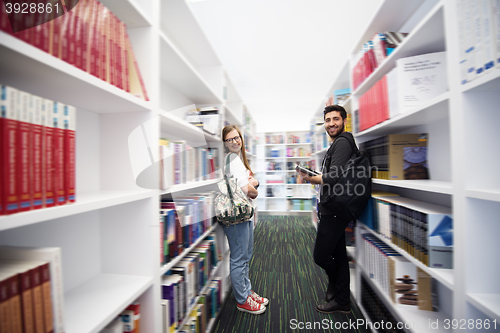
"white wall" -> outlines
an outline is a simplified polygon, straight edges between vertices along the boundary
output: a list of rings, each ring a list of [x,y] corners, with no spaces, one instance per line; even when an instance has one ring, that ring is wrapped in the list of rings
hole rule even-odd
[[[254,117],[259,131],[307,130],[313,114],[326,94],[336,75],[366,27],[381,0],[208,0],[192,3],[192,7],[202,26]]]

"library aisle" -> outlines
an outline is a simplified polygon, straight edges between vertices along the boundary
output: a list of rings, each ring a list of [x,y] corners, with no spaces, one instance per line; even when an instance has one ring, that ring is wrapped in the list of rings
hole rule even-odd
[[[326,314],[317,312],[315,306],[324,299],[324,287],[327,282],[327,278],[323,271],[313,261],[313,252],[316,230],[312,224],[309,216],[287,216],[269,215],[260,217],[255,229],[254,238],[254,251],[250,266],[250,279],[254,290],[260,295],[269,299],[269,304],[266,308],[266,312],[260,315],[249,315],[237,310],[235,299],[231,292],[226,301],[214,326],[213,333],[249,332],[262,333],[277,333],[294,331],[321,332],[368,332],[363,325],[357,325],[357,329],[348,328],[343,330],[340,325],[347,327],[347,323],[354,323],[365,319],[354,301],[351,297],[351,314]],[[353,287],[353,281],[351,281],[351,292]]]

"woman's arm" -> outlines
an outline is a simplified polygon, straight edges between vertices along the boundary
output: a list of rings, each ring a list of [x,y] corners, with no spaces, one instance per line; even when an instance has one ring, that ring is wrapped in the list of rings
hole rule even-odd
[[[257,198],[258,194],[258,192],[252,185],[248,184],[242,187],[241,188],[242,190],[249,198],[253,199]]]

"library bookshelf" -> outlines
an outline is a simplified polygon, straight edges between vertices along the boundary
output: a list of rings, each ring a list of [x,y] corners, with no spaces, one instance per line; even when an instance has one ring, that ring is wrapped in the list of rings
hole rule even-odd
[[[99,332],[105,327],[131,303],[137,300],[141,305],[141,331],[163,333],[161,306],[161,278],[188,250],[166,265],[159,264],[159,203],[162,197],[173,194],[180,196],[215,190],[222,175],[220,170],[215,178],[189,182],[160,189],[158,147],[159,138],[182,140],[194,147],[218,148],[218,165],[222,165],[223,147],[219,133],[210,134],[185,121],[182,108],[193,104],[197,107],[217,107],[221,118],[220,124],[235,124],[244,128],[245,135],[254,150],[255,124],[248,109],[193,13],[186,0],[161,1],[157,0],[100,0],[125,24],[149,98],[145,101],[4,32],[0,32],[0,83],[51,100],[74,106],[77,110],[76,151],[76,203],[0,216],[0,245],[61,248],[64,297],[65,328],[67,332]],[[215,223],[193,243],[193,247],[215,231],[224,258],[213,269],[212,276],[222,278],[222,294],[224,298],[230,286],[229,275],[228,249],[223,230]],[[138,131],[145,134],[138,139],[132,135]]]
[[[496,107],[500,101],[498,92],[500,87],[498,66],[463,83],[460,74],[460,61],[459,6],[474,3],[467,1],[438,0],[406,1],[384,0],[375,13],[365,32],[352,52],[352,56],[346,60],[314,116],[313,124],[322,114],[325,103],[336,89],[351,88],[352,96],[344,106],[347,112],[354,116],[355,126],[360,97],[397,65],[396,61],[401,58],[436,52],[446,52],[446,59],[448,88],[446,92],[422,103],[418,106],[360,132],[354,127],[354,134],[358,144],[389,134],[429,133],[428,154],[429,180],[391,180],[373,179],[373,190],[387,191],[422,202],[432,203],[451,208],[453,216],[453,269],[429,268],[416,260],[403,249],[380,237],[386,245],[426,272],[436,281],[439,304],[438,312],[420,310],[416,307],[394,303],[360,263],[361,249],[355,248],[356,268],[355,297],[366,318],[373,321],[378,319],[368,317],[368,309],[364,307],[361,289],[368,286],[397,321],[424,325],[408,327],[407,332],[425,332],[433,330],[426,323],[438,319],[442,323],[446,321],[491,323],[490,330],[500,319],[500,291],[494,278],[500,268],[495,257],[500,245],[494,237],[500,230],[498,223],[500,178],[489,166],[500,161],[498,155],[490,153],[495,149],[496,136],[494,127],[500,120]],[[385,31],[400,31],[409,33],[400,45],[355,89],[351,84],[350,70],[354,67],[354,54],[377,33]],[[361,246],[359,237],[364,233],[380,236],[377,232],[358,222],[356,229],[356,245]],[[326,153],[324,149],[313,153],[321,157]],[[475,325],[470,331],[480,330]]]
[[[292,132],[274,132],[258,133],[259,143],[257,146],[257,162],[262,188],[261,195],[258,199],[260,210],[258,211],[268,214],[288,212],[295,214],[309,214],[311,211],[312,186],[309,184],[301,183],[297,176],[295,169],[296,163],[305,164],[311,160],[311,143],[307,131],[294,131]]]

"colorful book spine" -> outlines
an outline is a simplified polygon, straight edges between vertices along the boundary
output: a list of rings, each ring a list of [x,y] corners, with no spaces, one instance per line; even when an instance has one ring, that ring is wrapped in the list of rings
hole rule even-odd
[[[53,114],[54,102],[49,100],[44,100],[45,108],[41,108],[45,111],[45,120],[43,137],[42,162],[43,177],[42,182],[44,197],[44,207],[52,207],[56,205],[55,194],[55,169],[54,165],[55,161],[54,142],[54,127]],[[42,114],[42,123],[43,121],[43,112]]]
[[[43,101],[40,97],[32,95],[33,111],[33,117],[31,120],[31,124],[32,130],[30,140],[31,138],[31,144],[30,170],[32,190],[32,209],[39,209],[43,207],[43,193],[42,180],[43,176],[42,169],[43,126],[42,121],[42,105]]]
[[[31,191],[30,174],[29,170],[31,162],[30,159],[31,151],[30,136],[31,132],[30,115],[32,108],[30,108],[30,94],[25,92],[19,91],[18,99],[20,100],[20,108],[17,137],[18,143],[17,166],[18,170],[17,175],[19,206],[19,212],[31,210]]]

